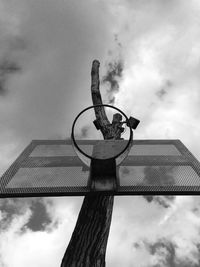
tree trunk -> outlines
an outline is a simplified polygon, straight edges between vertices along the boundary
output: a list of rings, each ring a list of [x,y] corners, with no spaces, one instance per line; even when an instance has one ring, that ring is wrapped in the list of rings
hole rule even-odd
[[[78,218],[75,228],[70,241],[63,258],[61,265],[61,267],[105,267],[105,259],[107,243],[111,222],[114,198],[113,196],[108,196],[99,195],[95,196],[85,196]],[[104,107],[96,107],[95,112],[96,118],[99,122],[101,126],[100,129],[105,139],[119,139],[120,135],[116,128],[116,126],[109,122]],[[93,105],[102,104],[101,95],[99,89],[99,67],[100,63],[96,60],[94,60],[92,65],[91,78],[91,89]]]
[[[72,237],[65,254],[62,262],[61,267],[105,267],[105,255],[111,220],[112,215],[113,201],[114,200],[113,196],[86,196],[84,199]]]

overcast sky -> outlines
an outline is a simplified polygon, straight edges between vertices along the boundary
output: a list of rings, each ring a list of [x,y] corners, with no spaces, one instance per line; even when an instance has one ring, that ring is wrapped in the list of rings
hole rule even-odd
[[[135,134],[135,139],[180,139],[200,161],[199,137],[200,127],[199,117],[200,109],[200,26],[200,2],[196,0],[171,0],[167,1],[155,0],[113,0],[109,1],[99,0],[72,1],[68,0],[0,0],[0,154],[0,174],[2,174],[32,139],[63,139],[69,137],[74,117],[84,108],[92,104],[90,90],[90,75],[92,59],[100,60],[101,90],[104,103],[110,103],[122,109],[128,115],[132,115],[142,121]],[[116,197],[107,252],[107,267],[198,267],[200,263],[200,198],[191,196],[169,197],[156,197],[152,200],[134,196],[135,197]],[[54,267],[59,265],[73,230],[83,198],[50,198],[14,200],[1,200],[0,223],[0,267]]]

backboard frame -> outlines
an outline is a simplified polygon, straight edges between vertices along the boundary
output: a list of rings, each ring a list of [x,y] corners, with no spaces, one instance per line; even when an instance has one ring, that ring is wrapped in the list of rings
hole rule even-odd
[[[82,196],[91,194],[95,194],[85,187],[71,187],[70,190],[65,187],[42,187],[20,188],[6,188],[6,186],[20,168],[48,167],[79,166],[85,167],[84,165],[77,156],[70,156],[42,157],[30,157],[30,155],[37,145],[50,145],[54,144],[62,145],[71,144],[71,140],[33,140],[24,150],[4,174],[1,178],[0,183],[0,198],[19,197],[34,197],[57,196]],[[161,140],[133,140],[133,145],[149,144],[153,145],[158,144],[173,144],[182,155],[176,156],[128,156],[123,162],[123,166],[141,166],[145,164],[150,166],[153,165],[159,166],[160,165],[171,165],[178,164],[179,166],[190,165],[200,178],[200,164],[198,161],[180,140],[175,139],[171,140]],[[117,191],[107,192],[100,192],[101,194],[110,195],[184,195],[200,195],[200,186],[178,186],[174,185],[165,186],[165,190],[163,190],[162,186],[149,185],[147,186],[123,186],[123,190],[118,189]],[[90,144],[97,140],[80,140],[78,144]],[[146,161],[148,157],[148,162]]]

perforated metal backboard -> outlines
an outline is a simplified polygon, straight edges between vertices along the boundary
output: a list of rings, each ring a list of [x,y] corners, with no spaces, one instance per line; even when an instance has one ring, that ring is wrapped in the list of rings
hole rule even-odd
[[[80,161],[74,151],[70,140],[33,140],[30,144],[22,153],[0,179],[0,197],[21,197],[54,196],[62,196],[83,195],[92,194],[89,185],[89,168]],[[200,194],[200,164],[197,160],[182,143],[180,140],[134,140],[133,144],[128,156],[117,169],[117,173],[118,185],[116,190],[112,192],[100,192],[105,194],[124,195],[165,194],[171,195],[186,194]],[[80,140],[79,144],[85,151],[92,152],[97,140]]]

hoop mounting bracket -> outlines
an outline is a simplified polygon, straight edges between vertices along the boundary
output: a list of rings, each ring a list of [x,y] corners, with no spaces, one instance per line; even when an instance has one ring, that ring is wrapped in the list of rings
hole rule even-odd
[[[98,191],[96,192],[103,191],[116,191],[117,189],[117,182],[116,167],[116,163],[115,159],[111,158],[111,159],[102,160],[96,159],[92,159],[91,161],[90,170],[89,185],[91,189],[91,191]]]

